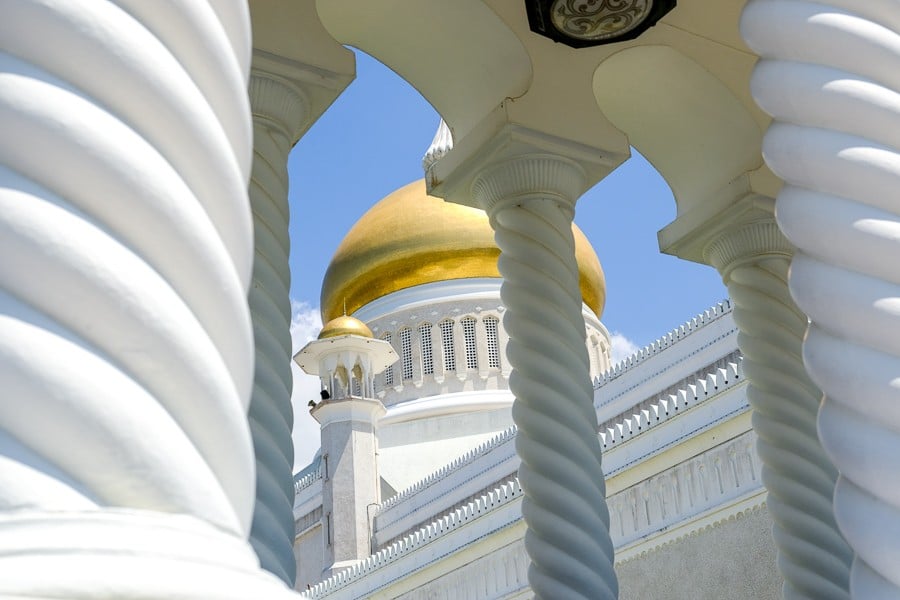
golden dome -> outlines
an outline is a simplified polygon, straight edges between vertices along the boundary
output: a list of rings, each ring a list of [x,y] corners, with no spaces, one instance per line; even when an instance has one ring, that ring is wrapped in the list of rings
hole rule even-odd
[[[342,315],[328,321],[321,331],[318,336],[319,340],[351,334],[368,338],[374,338],[373,333],[365,323],[351,316]]]
[[[431,282],[470,278],[500,278],[497,263],[500,252],[494,241],[494,235],[486,214],[482,210],[444,201],[426,194],[424,180],[418,180],[388,195],[363,215],[341,242],[326,272],[321,293],[321,306],[323,321],[333,319],[345,311],[351,313],[370,302],[399,290]],[[599,318],[605,302],[605,280],[597,255],[580,229],[573,225],[582,299]]]

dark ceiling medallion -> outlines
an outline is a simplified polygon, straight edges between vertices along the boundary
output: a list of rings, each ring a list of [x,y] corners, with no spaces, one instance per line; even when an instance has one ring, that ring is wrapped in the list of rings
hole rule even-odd
[[[577,48],[613,43],[636,38],[655,24],[676,5],[676,0],[524,0],[531,30],[555,41]]]

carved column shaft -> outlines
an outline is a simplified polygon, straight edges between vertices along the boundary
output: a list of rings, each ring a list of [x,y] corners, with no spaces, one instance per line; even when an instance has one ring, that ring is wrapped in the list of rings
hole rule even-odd
[[[734,318],[739,328],[738,345],[744,356],[744,369],[749,381],[748,399],[753,410],[753,427],[758,437],[757,449],[763,463],[762,478],[768,492],[767,503],[774,522],[774,536],[778,553],[778,566],[784,578],[784,597],[790,599],[848,599],[849,569],[853,554],[840,534],[833,517],[832,500],[837,472],[822,449],[816,430],[816,421],[821,393],[809,379],[802,362],[801,347],[808,320],[791,299],[787,284],[788,268],[793,250],[772,219],[747,224],[728,230],[706,247],[705,256],[720,272],[734,304]]]
[[[509,385],[514,394],[513,418],[518,427],[516,449],[523,462],[518,475],[525,494],[522,513],[528,527],[524,541],[531,561],[529,580],[537,598],[616,598],[617,592],[604,483],[591,384],[572,227],[575,201],[586,185],[582,167],[562,157],[547,155],[525,155],[487,168],[473,183],[473,196],[488,212],[501,253],[498,265],[504,279],[500,293],[505,306],[504,325],[510,339],[507,350],[512,369]]]
[[[751,79],[751,90],[758,105],[775,119],[764,138],[763,153],[768,166],[786,182],[775,204],[778,225],[797,250],[791,265],[790,288],[793,298],[812,321],[802,349],[808,373],[826,395],[819,412],[818,428],[823,447],[840,472],[834,495],[835,520],[856,555],[850,575],[851,598],[900,598],[900,484],[895,461],[900,452],[900,391],[896,382],[900,367],[900,263],[896,258],[900,253],[900,83],[900,22],[895,2],[855,2],[851,0],[751,0],[743,11],[741,28],[744,39],[761,57]]]
[[[0,130],[0,306],[0,596],[71,598],[277,598],[288,593],[281,583],[261,570],[246,539],[253,510],[253,454],[246,414],[252,382],[253,342],[246,299],[252,261],[252,222],[246,194],[252,136],[247,95],[250,25],[245,3],[97,2],[6,2],[0,25]]]
[[[290,306],[289,219],[287,158],[291,148],[297,139],[309,113],[308,101],[300,89],[275,75],[254,69],[251,74],[249,90],[253,114],[254,144],[253,165],[249,189],[253,214],[255,249],[249,300],[256,350],[254,385],[249,412],[257,469],[256,502],[250,540],[264,567],[293,586],[296,564],[292,549],[294,536],[293,505],[293,446],[291,436],[293,417],[291,404],[292,380],[290,365],[292,353],[290,333],[291,310]]]

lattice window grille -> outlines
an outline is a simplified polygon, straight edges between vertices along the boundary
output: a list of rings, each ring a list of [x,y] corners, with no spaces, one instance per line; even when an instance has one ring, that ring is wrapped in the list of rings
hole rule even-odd
[[[456,366],[454,347],[454,322],[450,320],[446,320],[440,324],[444,362],[444,367],[445,371],[456,371]]]
[[[404,328],[399,332],[401,345],[401,372],[402,380],[411,380],[413,376],[412,344],[411,339],[411,330],[408,328]]]
[[[488,364],[489,368],[500,368],[500,354],[498,328],[499,319],[495,317],[487,317],[484,321],[487,340],[488,360]]]
[[[476,319],[469,317],[462,319],[465,348],[466,364],[468,370],[478,370],[477,355],[476,326]]]
[[[389,365],[385,370],[383,374],[385,386],[392,386],[394,383],[394,378],[393,365]],[[381,339],[389,343],[393,342],[391,333],[386,333],[382,335]]]
[[[434,362],[431,335],[432,325],[427,323],[425,324],[421,324],[418,329],[419,333],[422,351],[423,374],[428,375],[434,375]]]

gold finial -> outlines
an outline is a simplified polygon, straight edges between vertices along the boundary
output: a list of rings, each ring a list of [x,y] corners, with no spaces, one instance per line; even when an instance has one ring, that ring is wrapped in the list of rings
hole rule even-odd
[[[347,316],[346,301],[346,297],[344,297],[343,300],[343,316]]]

